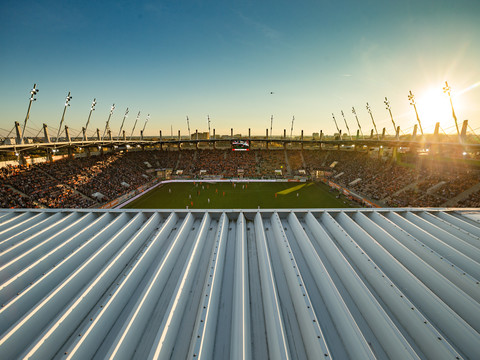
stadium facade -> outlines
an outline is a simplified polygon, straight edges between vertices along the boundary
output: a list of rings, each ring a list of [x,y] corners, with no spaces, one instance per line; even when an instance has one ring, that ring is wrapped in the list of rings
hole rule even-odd
[[[227,210],[0,210],[0,358],[102,358],[307,359],[443,359],[478,358],[480,345],[480,210],[426,209],[371,209]]]

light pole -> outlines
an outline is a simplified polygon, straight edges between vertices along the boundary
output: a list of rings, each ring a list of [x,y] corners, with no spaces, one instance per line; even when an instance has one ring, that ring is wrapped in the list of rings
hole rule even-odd
[[[332,116],[336,127],[338,133],[340,134],[340,130],[336,121],[336,119],[333,113],[332,112]]]
[[[68,94],[66,98],[65,104],[62,116],[57,134],[56,141],[57,144],[59,137],[62,127],[62,123],[63,124],[66,112],[66,110],[70,105],[69,103],[72,98],[73,97],[69,94],[71,93],[69,91]]]
[[[290,137],[292,140],[293,130],[295,118],[294,116],[293,116],[291,124],[291,130]]]
[[[394,126],[394,132],[396,133],[397,130],[396,125],[394,121],[393,116],[391,110],[390,104],[387,98],[388,97],[385,97],[385,101],[384,102],[386,106],[386,108],[389,112],[393,126]]]
[[[146,126],[148,121],[149,121],[150,115],[151,114],[148,114],[144,124],[143,128],[141,132],[141,133],[143,137],[144,131]]]
[[[351,141],[352,139],[352,138],[349,127],[344,114],[343,110],[342,109],[341,113],[345,123],[350,139]]]
[[[31,95],[29,102],[27,112],[24,123],[24,128],[23,126],[21,138],[20,140],[23,145],[24,141],[23,139],[26,127],[27,122],[29,118],[30,109],[31,109],[32,102],[36,101],[35,95],[39,92],[39,89],[36,88],[36,84],[34,84],[33,88],[30,93]]]
[[[131,141],[132,139],[132,138],[137,122],[140,116],[140,110],[137,115],[136,119],[134,123],[134,126],[133,126],[130,138]]]
[[[415,98],[414,95],[410,89],[410,91],[408,97],[408,98],[410,101],[410,106],[411,104],[414,108],[416,115],[417,121],[419,125],[419,127],[423,138],[423,131],[416,106]]]
[[[112,115],[115,108],[115,104],[113,104],[110,111],[109,116],[107,120],[105,129],[101,139],[103,142],[103,139],[108,129],[109,131],[109,123]]]
[[[445,81],[446,86],[444,87],[443,88],[444,93],[446,93],[448,94],[452,110],[452,115],[455,122],[456,130],[457,130],[457,134],[459,137],[459,141],[461,141],[459,128],[458,125],[457,118],[455,113],[451,96],[451,89],[449,86],[447,81]]]
[[[271,120],[270,133],[270,137],[272,137],[272,133],[273,123],[273,115],[271,115]]]
[[[87,129],[89,124],[92,112],[95,111],[95,106],[97,102],[95,97],[94,100],[93,100],[89,114],[85,128],[85,132],[84,139],[82,140],[86,141],[87,137],[86,132],[87,134]]]
[[[352,107],[352,112],[354,115],[356,119],[357,123],[359,129],[363,139],[364,139],[364,137],[361,127],[356,111],[354,107]]]
[[[122,131],[125,120],[128,116],[129,111],[128,107],[127,107],[122,121],[119,133],[117,137],[117,141],[119,139]]]
[[[367,101],[366,106],[366,108],[370,115],[375,131],[377,138],[378,141],[378,133],[376,125],[374,121],[373,115],[370,107]]]

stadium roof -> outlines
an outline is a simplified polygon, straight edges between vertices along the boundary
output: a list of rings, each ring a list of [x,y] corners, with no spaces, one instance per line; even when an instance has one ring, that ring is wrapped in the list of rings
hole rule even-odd
[[[259,359],[352,358],[433,359],[478,358],[480,346],[480,210],[418,209],[320,209],[316,210],[204,210],[194,211],[112,210],[0,210],[0,359],[31,357],[38,358],[184,358]]]

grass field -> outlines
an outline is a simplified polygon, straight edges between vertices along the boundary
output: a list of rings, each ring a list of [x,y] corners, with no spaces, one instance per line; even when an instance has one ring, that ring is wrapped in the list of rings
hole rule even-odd
[[[328,186],[322,183],[260,183],[256,182],[244,183],[216,183],[196,182],[194,183],[170,183],[161,185],[125,206],[125,208],[148,209],[183,209],[187,207],[191,209],[232,209],[283,208],[344,208],[359,206],[344,197],[336,198],[339,192],[330,192]]]

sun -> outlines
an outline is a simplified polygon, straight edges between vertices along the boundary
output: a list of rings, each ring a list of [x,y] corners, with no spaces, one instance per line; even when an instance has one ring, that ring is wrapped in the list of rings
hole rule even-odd
[[[436,123],[440,121],[440,127],[448,133],[449,128],[455,124],[452,118],[452,112],[448,94],[444,93],[441,87],[431,88],[419,95],[416,104],[422,126],[425,133],[433,133]]]

